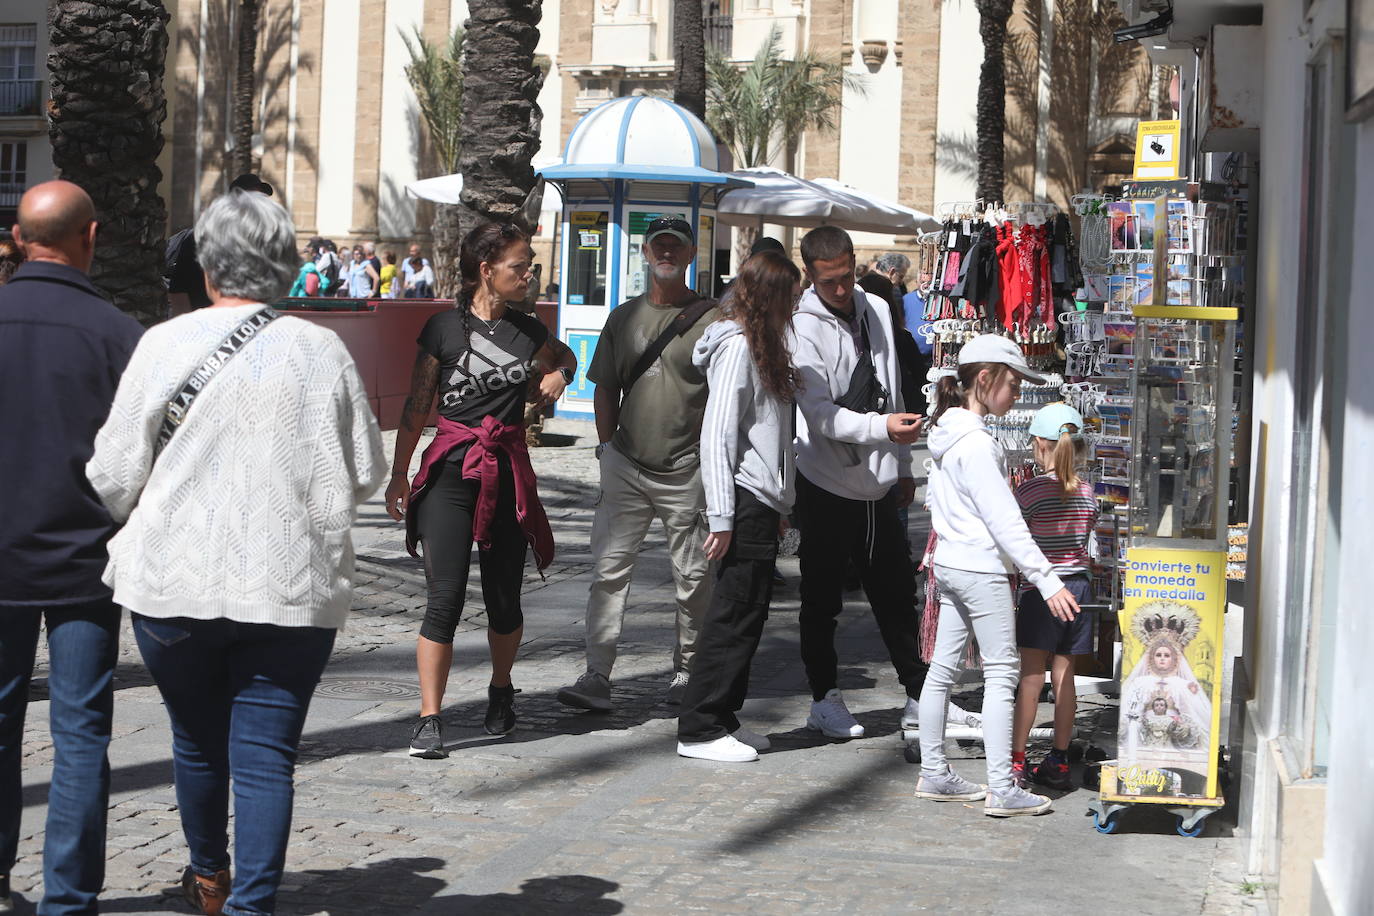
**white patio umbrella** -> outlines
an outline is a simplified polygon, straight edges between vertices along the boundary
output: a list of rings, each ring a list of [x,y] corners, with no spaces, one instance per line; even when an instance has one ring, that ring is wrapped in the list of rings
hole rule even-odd
[[[458,204],[463,185],[463,177],[461,173],[452,174],[414,181],[406,184],[407,193],[414,197],[439,203]],[[563,202],[561,194],[555,185],[549,182],[546,186],[541,208],[544,212],[561,210]],[[537,158],[533,164],[536,169],[555,164],[562,160],[558,158],[542,159]]]
[[[718,209],[718,218],[725,224],[761,227],[764,223],[811,229],[821,225],[834,225],[848,230],[902,234],[920,232],[922,213],[861,194],[836,182],[826,184],[821,180],[812,181],[769,167],[758,167],[733,171],[732,176],[753,182],[754,187],[730,190],[723,194]]]
[[[813,180],[816,184],[863,200],[880,209],[898,214],[897,218],[906,221],[907,228],[903,231],[911,233],[933,231],[940,229],[941,223],[932,215],[853,187],[831,178],[821,178]]]

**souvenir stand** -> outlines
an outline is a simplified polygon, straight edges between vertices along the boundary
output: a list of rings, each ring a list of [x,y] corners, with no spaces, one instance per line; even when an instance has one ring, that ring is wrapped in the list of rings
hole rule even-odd
[[[1230,455],[1232,443],[1236,308],[1229,278],[1235,255],[1235,218],[1229,203],[1198,199],[1197,187],[1136,186],[1137,199],[1081,203],[1092,217],[1106,220],[1116,252],[1107,281],[1103,338],[1083,348],[1093,369],[1079,393],[1112,432],[1107,459],[1099,440],[1099,461],[1117,506],[1113,524],[1127,533],[1113,579],[1120,604],[1121,678],[1117,757],[1102,764],[1098,798],[1089,803],[1098,832],[1114,833],[1129,806],[1161,805],[1176,816],[1179,835],[1200,836],[1206,818],[1224,804],[1220,784],[1222,637],[1224,626]]]
[[[933,365],[924,394],[933,405],[935,381],[955,370],[961,345],[981,333],[999,333],[1017,342],[1032,367],[1046,374],[1044,385],[1023,384],[1020,399],[1004,417],[986,417],[989,429],[1003,447],[1010,484],[1014,487],[1035,472],[1029,430],[1030,421],[1041,406],[1064,399],[1064,365],[1055,343],[1068,324],[1077,320],[1073,296],[1081,284],[1076,239],[1066,215],[1051,203],[986,204],[983,200],[941,203],[936,210],[942,228],[921,235],[916,275],[932,278],[921,290],[926,302],[924,327],[933,345]],[[923,657],[930,657],[939,613],[938,584],[929,565],[935,541],[932,533],[923,564],[927,572],[921,641]],[[982,740],[981,727],[950,723],[945,732],[949,740]],[[1102,677],[1077,676],[1074,683],[1078,693],[1101,692]],[[1051,738],[1052,728],[1038,728],[1031,731],[1032,739]],[[966,667],[977,667],[972,643]],[[917,730],[906,730],[903,738],[914,742]],[[914,761],[916,752],[908,747],[907,758]]]
[[[612,309],[647,290],[647,273],[643,248],[645,230],[652,220],[664,216],[683,218],[696,228],[697,254],[687,274],[688,286],[709,292],[714,273],[711,262],[715,241],[717,197],[726,189],[750,184],[718,171],[717,147],[707,126],[687,110],[663,99],[636,96],[608,101],[581,117],[569,137],[561,163],[538,169],[538,173],[562,192],[558,334],[578,357],[578,372],[557,405],[561,416],[592,418],[594,386],[586,376],[602,328]]]

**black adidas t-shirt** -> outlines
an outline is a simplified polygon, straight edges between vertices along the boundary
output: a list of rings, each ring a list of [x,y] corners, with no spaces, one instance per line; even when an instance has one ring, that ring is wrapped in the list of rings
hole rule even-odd
[[[536,374],[532,358],[545,344],[549,335],[547,329],[534,317],[508,308],[494,325],[474,315],[468,315],[469,339],[463,340],[463,313],[461,309],[452,309],[435,315],[424,325],[417,342],[422,349],[440,361],[437,410],[445,418],[469,426],[478,426],[487,415],[512,425],[521,422],[529,380]]]

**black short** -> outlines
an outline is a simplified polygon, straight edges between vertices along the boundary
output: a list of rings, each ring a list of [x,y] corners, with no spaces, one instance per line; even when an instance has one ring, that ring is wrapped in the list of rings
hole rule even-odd
[[[1096,616],[1090,611],[1081,612],[1072,622],[1065,622],[1054,617],[1044,599],[1036,589],[1021,592],[1016,621],[1017,648],[1037,649],[1061,655],[1089,654],[1092,650],[1092,626]],[[1091,593],[1091,579],[1085,575],[1074,575],[1063,579],[1064,585],[1081,605],[1090,599]]]
[[[478,491],[478,481],[462,479],[462,464],[450,461],[439,461],[430,469],[435,478],[415,509],[424,558],[428,590],[428,602],[420,635],[434,642],[451,643],[463,609],[471,558],[473,517]],[[500,457],[500,487],[496,511],[490,527],[491,548],[479,551],[482,591],[490,629],[501,636],[514,632],[524,624],[520,596],[527,543],[515,515],[514,483],[509,461]]]

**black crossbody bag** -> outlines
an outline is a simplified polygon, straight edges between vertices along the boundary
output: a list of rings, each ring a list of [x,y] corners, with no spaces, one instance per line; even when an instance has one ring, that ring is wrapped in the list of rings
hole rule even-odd
[[[860,318],[860,328],[864,352],[856,362],[846,392],[834,401],[837,406],[860,413],[884,413],[889,403],[890,393],[878,378],[872,358],[872,349],[869,341],[866,318]]]
[[[154,464],[175,433],[185,421],[189,409],[211,379],[238,353],[257,336],[262,329],[282,315],[270,306],[264,306],[235,327],[217,346],[183,381],[167,405],[153,446],[153,460]]]

